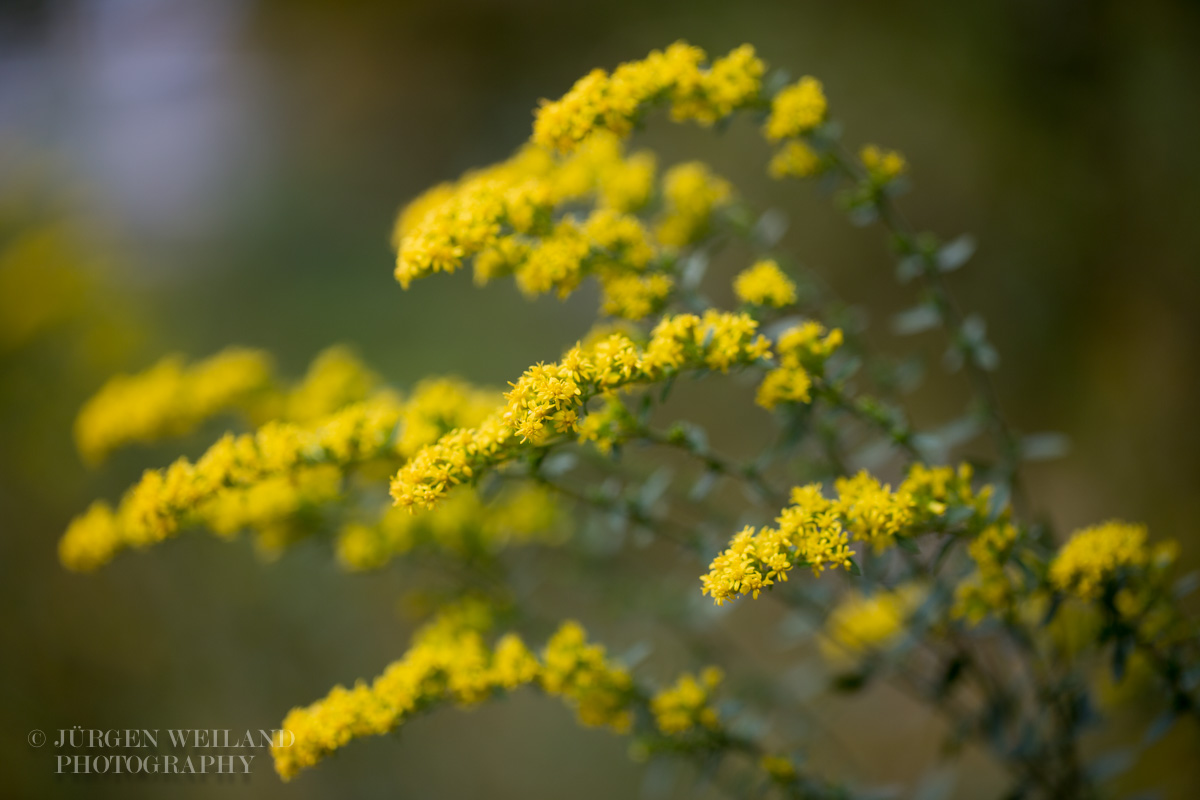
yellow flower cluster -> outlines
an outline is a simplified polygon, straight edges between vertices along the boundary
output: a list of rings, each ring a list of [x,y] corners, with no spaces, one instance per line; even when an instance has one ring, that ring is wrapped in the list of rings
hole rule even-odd
[[[232,487],[216,493],[194,509],[195,520],[223,538],[231,538],[241,530],[252,529],[257,532],[259,549],[268,554],[275,554],[301,535],[302,529],[298,526],[299,516],[305,509],[317,509],[338,499],[342,493],[342,471],[332,463],[298,467],[286,474],[273,475],[244,487]]]
[[[30,226],[15,236],[6,235],[4,243],[0,248],[0,352],[13,350],[46,331],[84,313],[88,305],[89,282],[85,273],[78,267],[79,257],[64,226],[44,223]]]
[[[353,570],[368,570],[383,567],[393,558],[418,548],[426,548],[458,555],[494,552],[511,545],[536,542],[551,543],[560,539],[562,533],[560,508],[551,493],[534,486],[526,486],[505,492],[487,502],[475,491],[460,491],[434,509],[411,514],[405,509],[391,507],[373,524],[350,522],[342,527],[336,543],[337,554],[344,567]]]
[[[728,548],[713,560],[707,574],[701,577],[702,593],[711,597],[719,605],[747,594],[757,597],[762,590],[788,578],[788,572],[796,566],[809,566],[817,576],[830,567],[849,568],[854,552],[848,547],[851,539],[870,543],[877,551],[888,546],[915,521],[916,504],[911,494],[902,489],[894,492],[864,471],[851,478],[840,478],[834,483],[839,499],[831,500],[823,496],[819,483],[792,489],[791,504],[776,518],[777,526],[758,529],[748,526],[734,536]]]
[[[116,448],[132,442],[150,442],[164,437],[187,434],[215,414],[245,406],[272,386],[271,359],[261,351],[238,348],[229,349],[188,366],[180,356],[169,356],[140,374],[115,376],[83,406],[75,422],[75,439],[81,455],[89,462],[98,462]]]
[[[472,480],[483,471],[504,464],[532,446],[545,442],[552,434],[575,434],[580,413],[590,398],[636,385],[654,383],[683,370],[707,368],[725,371],[735,366],[751,364],[770,356],[769,342],[757,332],[757,324],[750,316],[709,310],[702,316],[687,314],[664,317],[655,327],[648,342],[641,348],[625,334],[614,333],[586,348],[577,344],[558,363],[531,366],[506,395],[506,404],[475,427],[452,431],[434,444],[417,452],[398,472],[391,482],[391,494],[398,506],[432,508],[453,486]]]
[[[769,163],[768,171],[773,178],[780,179],[791,177],[801,178],[813,176],[821,172],[825,165],[820,155],[808,144],[799,140],[792,140],[784,144],[775,154]]]
[[[1017,528],[1008,520],[1001,520],[986,527],[968,546],[968,553],[976,566],[975,572],[956,587],[953,613],[976,625],[991,613],[1006,614],[1012,611],[1016,588],[1007,566],[1019,536]]]
[[[605,404],[602,408],[591,411],[578,423],[577,431],[580,442],[594,442],[597,449],[604,454],[610,454],[617,445],[625,441],[635,429],[636,421],[623,402],[615,396],[604,397]]]
[[[599,68],[580,79],[558,102],[544,101],[536,116],[531,140],[538,146],[569,153],[599,130],[610,131],[620,136],[628,136],[646,106],[657,101],[670,102],[672,117],[677,120],[694,120],[705,126],[729,116],[735,110],[758,101],[765,66],[748,44],[738,47],[706,69],[702,66],[707,57],[702,49],[678,41],[663,51],[653,51],[644,59],[621,64],[610,74]]]
[[[891,591],[882,590],[868,596],[856,591],[849,592],[831,612],[827,621],[824,634],[819,640],[820,649],[827,660],[836,665],[845,666],[853,663],[863,656],[887,649],[900,637],[908,620],[927,594],[921,586],[909,583]]]
[[[810,76],[805,76],[795,83],[781,90],[772,100],[771,111],[765,126],[765,134],[770,141],[777,141],[797,137],[814,129],[824,121],[827,111],[827,103],[821,82]]]
[[[616,261],[641,270],[656,253],[638,219],[627,215],[646,204],[654,191],[655,163],[653,156],[644,152],[626,158],[620,142],[612,135],[595,137],[571,157],[561,161],[539,148],[528,146],[506,161],[466,175],[457,183],[440,185],[414,200],[399,215],[393,237],[397,252],[395,277],[405,289],[415,280],[439,272],[454,272],[473,257],[477,283],[515,272],[523,291],[540,294],[553,288],[566,293],[575,287],[565,280],[546,280],[545,273],[582,271],[590,259],[609,266]],[[569,216],[554,225],[553,212],[563,203],[590,199],[598,204],[592,218],[582,223]]]
[[[860,152],[860,159],[872,182],[878,185],[886,184],[903,174],[907,167],[906,159],[898,151],[885,150],[875,145],[866,145]]]
[[[632,704],[634,697],[632,677],[626,669],[609,660],[603,645],[588,643],[584,629],[575,621],[567,621],[548,641],[542,657],[542,670],[539,677],[541,688],[549,694],[563,697],[574,709],[581,724],[591,727],[607,727],[619,733],[626,733],[631,729],[633,722]]]
[[[916,504],[912,495],[901,486],[895,493],[890,490],[890,486],[882,484],[864,470],[854,476],[838,478],[834,483],[839,496],[838,512],[854,539],[869,543],[877,553],[893,544],[896,537],[915,521]]]
[[[450,431],[480,424],[503,402],[503,395],[498,390],[479,388],[463,380],[451,377],[422,379],[414,388],[404,404],[401,423],[396,440],[396,454],[406,460],[424,447],[432,444]]]
[[[816,321],[807,321],[788,329],[781,334],[776,345],[779,366],[767,373],[757,392],[756,403],[764,408],[771,409],[782,403],[809,403],[812,383],[812,374],[821,374],[824,369],[824,363],[843,342],[842,330],[836,328],[828,332]]]
[[[650,274],[648,275],[622,275],[603,281],[603,298],[602,313],[631,320],[639,320],[661,310],[674,287],[674,282],[671,277],[663,274]]]
[[[1056,589],[1087,600],[1100,598],[1107,583],[1123,569],[1141,567],[1148,562],[1147,530],[1144,525],[1111,521],[1075,532],[1070,539],[1060,550],[1050,565],[1049,577]]]
[[[325,416],[353,403],[363,401],[379,385],[380,380],[348,347],[334,346],[324,350],[312,361],[304,378],[284,396],[280,416],[284,419],[299,423],[305,423]]]
[[[306,422],[272,421],[252,434],[224,436],[193,464],[182,458],[165,470],[150,470],[125,495],[115,511],[101,502],[72,522],[60,543],[60,559],[71,569],[89,570],[100,566],[126,547],[143,547],[163,540],[187,525],[202,525],[225,537],[247,527],[260,531],[260,542],[271,548],[288,542],[296,513],[332,502],[342,494],[342,479],[349,468],[378,460],[391,466],[434,442],[450,431],[482,422],[503,399],[499,392],[476,388],[455,378],[429,379],[418,384],[406,402],[386,390]],[[375,379],[344,351],[331,351],[317,359],[307,378],[278,404],[301,416],[339,404],[370,386]]]
[[[670,247],[682,247],[697,241],[707,233],[710,227],[713,211],[728,204],[733,195],[732,187],[727,181],[711,172],[707,166],[700,162],[687,162],[669,169],[663,178],[663,196],[664,212],[656,228],[657,239],[664,245]]]
[[[704,730],[717,729],[719,722],[718,714],[711,704],[712,693],[725,677],[719,668],[710,666],[701,672],[699,677],[686,673],[682,674],[673,685],[659,692],[651,699],[650,706],[658,730],[668,736],[687,734],[697,729]]]
[[[535,683],[549,694],[563,697],[576,711],[581,724],[626,732],[632,727],[633,681],[627,670],[609,661],[602,645],[588,643],[583,629],[576,622],[566,621],[549,640],[539,660],[515,634],[507,634],[489,648],[482,634],[491,626],[487,613],[445,613],[417,633],[408,652],[368,685],[360,682],[352,690],[337,686],[323,699],[307,707],[292,709],[281,725],[296,734],[293,746],[272,748],[276,771],[286,780],[357,738],[388,733],[418,713],[448,702],[469,708],[499,693]]]
[[[243,491],[274,478],[288,478],[271,484],[270,491],[264,490],[273,507],[286,507],[292,500],[280,500],[278,494],[313,486],[307,481],[299,482],[298,472],[317,465],[330,464],[343,467],[389,454],[394,432],[402,410],[399,401],[388,394],[350,406],[308,426],[279,422],[269,423],[253,434],[225,435],[194,463],[181,458],[165,470],[148,470],[124,496],[115,513],[100,503],[72,522],[59,544],[60,560],[70,569],[91,570],[109,561],[121,548],[150,546],[175,534],[184,523],[203,520],[203,509],[221,516],[220,493],[232,490]]]
[[[972,487],[973,470],[970,464],[962,463],[957,469],[947,466],[929,467],[920,463],[913,463],[899,490],[912,496],[919,516],[926,517],[936,517],[946,512],[948,506],[963,506],[972,508],[976,518],[984,518],[988,512],[993,492],[993,486],[985,485],[977,493]]]
[[[776,261],[768,258],[757,262],[737,275],[734,282],[734,291],[739,300],[749,304],[779,308],[794,303],[796,299],[796,285],[782,270]]]

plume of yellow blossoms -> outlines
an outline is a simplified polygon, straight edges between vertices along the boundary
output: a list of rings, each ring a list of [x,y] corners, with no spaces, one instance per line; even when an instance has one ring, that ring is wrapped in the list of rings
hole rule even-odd
[[[749,45],[742,45],[704,69],[705,51],[684,42],[678,42],[661,51],[654,51],[644,59],[621,64],[610,74],[599,68],[582,77],[558,102],[544,101],[536,116],[532,142],[548,149],[569,153],[599,130],[610,131],[620,136],[628,135],[647,106],[660,101],[670,103],[672,116],[676,121],[694,120],[703,125],[710,125],[728,116],[735,110],[758,102],[765,66]]]
[[[292,709],[281,725],[295,734],[294,745],[272,748],[276,771],[286,780],[358,737],[384,734],[400,726],[416,714],[449,702],[469,708],[501,692],[535,684],[548,694],[561,697],[575,710],[581,724],[627,733],[633,722],[634,687],[629,671],[609,660],[603,646],[588,642],[583,628],[573,621],[565,622],[548,642],[540,658],[531,652],[517,635],[507,634],[490,647],[482,635],[492,624],[487,614],[456,608],[434,620],[415,635],[411,649],[370,684],[358,683],[352,690],[337,686],[327,696],[307,707]]]
[[[920,604],[926,593],[923,587],[909,583],[890,591],[882,590],[869,595],[854,591],[849,592],[831,612],[826,623],[824,635],[819,639],[819,646],[826,659],[835,665],[848,666],[863,656],[887,649],[901,636],[910,617]]]
[[[511,545],[536,542],[555,543],[562,538],[562,513],[554,497],[546,490],[532,485],[504,492],[488,503],[475,491],[462,491],[449,498],[435,509],[412,514],[405,509],[390,506],[375,523],[349,522],[342,527],[336,543],[337,556],[344,566],[352,570],[377,569],[387,564],[392,558],[422,547],[459,555],[493,552]]]
[[[312,361],[304,378],[281,398],[278,417],[292,422],[305,423],[330,414],[350,404],[364,400],[380,385],[380,379],[348,347],[334,346],[324,350]]]
[[[322,351],[311,364],[305,377],[286,392],[277,385],[267,353],[243,348],[230,348],[188,366],[180,356],[168,356],[141,373],[113,377],[84,405],[76,419],[75,434],[78,449],[86,461],[96,463],[117,448],[133,442],[146,442],[191,433],[203,422],[221,413],[237,411],[259,420],[271,418],[295,422],[310,422],[367,397],[380,381],[347,347],[335,346]]]
[[[293,502],[276,496],[307,485],[303,478],[319,465],[335,465],[339,472],[351,464],[385,456],[391,447],[394,430],[400,417],[401,405],[396,398],[386,395],[370,401],[352,405],[309,426],[277,422],[269,423],[253,434],[225,435],[194,463],[181,458],[165,470],[149,470],[123,497],[115,512],[102,502],[95,504],[88,512],[72,521],[59,544],[60,559],[69,569],[90,570],[101,566],[126,547],[145,547],[174,535],[185,523],[202,520],[206,510],[216,514],[219,530],[223,491],[244,491],[270,480],[270,506],[288,508]],[[328,494],[330,489],[322,484],[320,494]],[[321,472],[321,479],[333,473]]]
[[[708,232],[713,211],[728,204],[733,196],[732,186],[714,173],[702,162],[686,162],[671,168],[663,177],[663,203],[665,211],[655,230],[658,240],[665,246],[678,248],[697,242]]]
[[[560,160],[538,147],[527,146],[508,160],[464,176],[458,183],[438,185],[409,204],[400,214],[392,237],[398,253],[394,276],[406,289],[413,281],[438,272],[454,272],[473,257],[476,282],[481,283],[513,273],[522,291],[533,296],[553,290],[564,296],[574,289],[586,272],[640,271],[646,268],[657,252],[641,222],[630,214],[649,202],[655,185],[655,160],[648,152],[625,157],[620,142],[613,136],[596,136],[570,158]],[[552,215],[563,203],[594,200],[597,208],[582,222],[569,214],[556,222]]]
[[[825,498],[818,483],[792,489],[790,506],[782,510],[775,527],[745,528],[734,536],[728,548],[712,561],[708,573],[701,577],[702,593],[711,597],[719,605],[743,595],[757,596],[764,589],[786,579],[795,566],[809,566],[817,576],[827,568],[851,568],[854,552],[848,547],[851,540],[867,542],[877,551],[890,547],[898,536],[909,535],[947,511],[949,504],[969,507],[975,515],[985,513],[991,493],[990,486],[974,494],[970,487],[970,468],[964,465],[957,471],[947,467],[930,468],[918,463],[911,466],[908,475],[895,492],[865,472],[835,480],[836,499]]]
[[[1013,553],[1020,533],[1009,520],[999,520],[984,529],[968,546],[968,553],[976,566],[975,572],[958,585],[955,594],[954,614],[976,625],[991,613],[1006,614],[1011,612],[1016,596],[1017,586],[1007,564]]]
[[[603,282],[603,297],[602,312],[617,317],[633,320],[642,319],[661,310],[674,288],[674,281],[669,276],[661,274],[649,275],[620,275]]]
[[[765,126],[765,135],[771,142],[798,137],[813,130],[824,122],[827,112],[827,103],[821,82],[810,76],[806,76],[781,90],[772,100],[771,111]]]
[[[796,285],[780,268],[777,262],[771,259],[764,259],[739,273],[734,282],[734,290],[738,299],[744,303],[779,308],[793,304],[796,300]]]
[[[531,366],[506,395],[507,403],[476,427],[455,430],[415,454],[392,479],[391,493],[398,506],[432,508],[454,486],[472,480],[485,471],[511,461],[530,448],[543,443],[554,434],[577,434],[579,417],[589,399],[641,384],[655,383],[684,370],[705,368],[726,371],[733,367],[752,364],[770,356],[769,342],[757,332],[757,324],[750,316],[709,310],[702,316],[687,314],[664,317],[655,327],[648,342],[641,348],[625,334],[614,333],[586,348],[577,344],[557,363]]]
[[[1087,600],[1098,599],[1109,581],[1116,577],[1121,569],[1142,567],[1150,560],[1146,544],[1147,530],[1144,525],[1111,521],[1077,531],[1061,549],[1050,565],[1049,577],[1056,589]]]
[[[819,375],[823,373],[825,362],[843,342],[843,332],[836,328],[828,332],[816,321],[807,321],[783,331],[775,347],[779,365],[767,373],[757,392],[756,403],[764,408],[771,409],[782,403],[809,403],[813,374]]]
[[[79,452],[89,463],[97,463],[115,449],[132,442],[150,442],[161,438],[186,434],[214,415],[246,405],[262,396],[273,384],[270,356],[261,351],[238,348],[230,348],[189,366],[181,356],[168,356],[141,374],[115,376],[83,406],[75,422],[75,438]]]
[[[819,154],[808,144],[799,140],[793,140],[786,143],[778,150],[769,163],[768,172],[773,178],[780,179],[791,177],[802,178],[814,176],[822,171],[825,166],[825,162]]]
[[[903,174],[907,168],[907,163],[902,154],[896,151],[883,149],[875,145],[865,145],[860,152],[860,159],[872,182],[878,185],[886,184]]]
[[[724,676],[719,668],[710,666],[701,672],[699,677],[686,673],[682,674],[673,685],[657,693],[651,700],[650,706],[658,731],[669,736],[687,734],[695,730],[713,730],[718,727],[719,719],[717,711],[711,704],[712,693],[722,681]]]
[[[344,477],[351,468],[379,460],[394,465],[453,429],[479,423],[501,398],[498,393],[481,390],[454,379],[433,379],[418,384],[408,402],[385,390],[307,423],[272,421],[253,434],[225,435],[194,463],[182,458],[165,470],[150,470],[125,494],[116,510],[100,501],[70,524],[59,545],[60,560],[71,569],[92,570],[104,564],[123,548],[148,546],[174,535],[185,525],[201,524],[226,537],[247,526],[261,529],[269,549],[286,541],[289,519],[301,510],[331,503],[342,496]],[[298,389],[305,401],[293,405],[310,411],[333,398],[346,399],[346,386],[360,382],[342,380],[357,373],[339,355],[318,364],[315,374],[342,376],[327,382],[340,390],[314,388],[319,383],[308,379]]]

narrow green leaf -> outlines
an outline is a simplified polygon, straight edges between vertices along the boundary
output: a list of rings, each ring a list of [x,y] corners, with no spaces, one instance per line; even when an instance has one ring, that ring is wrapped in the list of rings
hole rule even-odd
[[[975,251],[976,245],[974,238],[967,233],[944,245],[938,252],[936,258],[938,269],[943,272],[949,272],[959,269],[971,258]]]
[[[942,320],[936,307],[928,303],[923,303],[899,313],[892,318],[892,331],[898,335],[910,335],[926,331],[937,327]]]

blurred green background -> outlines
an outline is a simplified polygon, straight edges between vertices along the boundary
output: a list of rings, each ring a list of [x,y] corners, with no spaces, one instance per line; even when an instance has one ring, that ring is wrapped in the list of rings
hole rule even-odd
[[[476,0],[337,2],[314,0],[10,0],[0,5],[0,181],[19,198],[43,197],[37,214],[60,221],[93,279],[87,321],[59,324],[0,354],[0,693],[0,785],[9,796],[320,796],[392,792],[402,797],[627,797],[657,779],[626,759],[622,740],[578,727],[557,703],[528,695],[469,713],[447,712],[414,722],[400,738],[361,742],[285,788],[261,758],[249,782],[55,779],[51,752],[28,747],[27,731],[71,727],[268,728],[336,683],[372,676],[404,650],[408,629],[395,612],[403,575],[346,576],[316,547],[265,565],[249,547],[192,535],[82,577],[59,568],[54,546],[67,521],[97,495],[113,498],[145,468],[200,451],[217,428],[182,444],[125,452],[99,473],[80,465],[69,436],[74,410],[113,370],[141,368],[171,350],[201,356],[232,343],[268,348],[293,375],[324,345],[346,341],[398,386],[435,372],[503,385],[535,360],[553,358],[588,326],[596,296],[526,303],[508,284],[475,291],[466,275],[437,277],[405,294],[392,279],[388,234],[396,208],[431,184],[505,156],[526,138],[537,99],[558,96],[592,66],[612,66],[683,37],[715,54],[749,41],[771,65],[821,77],[851,146],[874,141],[908,155],[915,191],[901,202],[915,224],[948,236],[970,230],[981,244],[973,262],[951,280],[964,307],[982,312],[1002,357],[999,388],[1009,416],[1022,431],[1064,430],[1074,442],[1070,456],[1028,470],[1036,506],[1062,530],[1114,516],[1148,522],[1154,535],[1182,540],[1184,569],[1200,565],[1200,425],[1200,6],[1194,3],[1007,0],[888,3]],[[945,420],[967,401],[961,377],[940,374],[938,339],[895,340],[887,317],[913,303],[913,288],[896,285],[879,231],[855,231],[814,187],[765,178],[766,147],[744,119],[720,135],[654,123],[636,142],[657,148],[665,161],[706,158],[755,204],[783,209],[791,221],[786,247],[869,315],[873,342],[892,353],[922,346],[933,368],[911,411],[920,424]],[[936,754],[936,723],[907,706],[884,720],[864,706],[823,713],[852,745],[867,779],[911,785],[919,762]],[[1143,770],[1182,798],[1200,791],[1196,765],[1152,754]],[[960,774],[955,794],[973,797],[980,786]]]

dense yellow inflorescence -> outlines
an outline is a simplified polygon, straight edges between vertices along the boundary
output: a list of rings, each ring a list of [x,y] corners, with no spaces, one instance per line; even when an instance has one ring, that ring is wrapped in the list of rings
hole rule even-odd
[[[872,182],[876,184],[886,184],[903,174],[907,168],[907,162],[902,154],[893,150],[886,150],[874,145],[865,145],[860,152],[860,159]]]
[[[990,486],[977,493],[970,491],[970,468],[928,467],[917,462],[911,466],[907,477],[895,491],[863,471],[854,476],[838,478],[834,483],[837,499],[826,498],[819,483],[792,489],[790,506],[782,510],[775,527],[745,527],[733,537],[728,548],[711,561],[709,572],[701,577],[702,591],[719,605],[745,595],[757,597],[762,590],[788,578],[788,573],[797,566],[809,566],[817,576],[828,568],[850,568],[855,552],[850,549],[850,541],[864,541],[878,552],[891,546],[898,536],[909,536],[947,511],[948,505],[965,506],[977,513],[987,508]]]
[[[781,179],[790,177],[801,178],[810,177],[818,174],[825,168],[825,162],[819,154],[808,144],[799,140],[792,140],[784,144],[774,155],[768,165],[768,171],[772,178]]]
[[[422,548],[462,555],[479,552],[490,553],[514,544],[555,543],[562,539],[562,514],[558,504],[549,492],[534,485],[503,491],[497,498],[486,500],[475,491],[465,490],[450,497],[435,509],[411,514],[405,509],[390,507],[373,523],[349,522],[342,526],[336,544],[337,557],[345,567],[352,570],[368,570],[382,567],[395,557]]]
[[[765,66],[749,45],[742,45],[706,68],[704,50],[679,41],[662,51],[654,51],[644,59],[621,64],[610,74],[599,68],[578,80],[566,95],[554,102],[544,101],[536,116],[532,140],[536,145],[568,154],[601,129],[622,136],[628,135],[647,105],[661,101],[671,104],[671,117],[678,121],[693,120],[703,125],[710,125],[729,116],[734,110],[754,104],[759,98]]]
[[[661,274],[649,275],[620,275],[603,282],[603,302],[601,310],[606,314],[631,320],[640,320],[661,310],[671,293],[675,284],[671,277]]]
[[[744,303],[779,308],[793,304],[797,296],[795,283],[785,274],[776,261],[765,258],[739,273],[734,282],[734,290],[738,299]]]
[[[890,591],[881,590],[867,596],[855,590],[848,593],[831,612],[819,643],[823,655],[834,665],[846,666],[866,655],[886,650],[901,637],[912,614],[921,603],[926,593],[923,587],[909,583]]]
[[[812,375],[822,375],[825,362],[843,342],[842,330],[836,328],[827,332],[819,323],[810,320],[787,329],[780,335],[775,347],[778,366],[767,373],[757,392],[756,403],[769,410],[783,403],[807,403],[811,400]]]
[[[279,418],[302,424],[323,417],[351,404],[366,399],[380,384],[380,379],[349,348],[342,346],[333,346],[321,352],[311,363],[305,377],[282,397]]]
[[[469,607],[453,607],[415,634],[411,648],[370,684],[359,682],[352,690],[337,686],[323,700],[290,712],[280,726],[296,735],[292,746],[272,748],[276,770],[286,781],[356,738],[387,733],[421,712],[448,702],[469,708],[499,693],[534,684],[550,695],[562,697],[583,725],[627,732],[633,724],[634,688],[631,673],[609,659],[603,646],[588,642],[583,628],[573,621],[565,622],[547,643],[540,657],[531,652],[517,635],[507,634],[490,647],[483,636],[492,623],[487,611]]]
[[[685,735],[697,730],[715,730],[719,723],[718,711],[711,705],[712,694],[725,677],[719,668],[710,666],[702,671],[698,677],[689,673],[682,674],[673,685],[657,693],[651,700],[650,706],[658,730],[667,736]]]
[[[1058,590],[1086,599],[1100,598],[1107,582],[1116,577],[1120,569],[1141,567],[1149,561],[1149,553],[1146,545],[1147,531],[1144,525],[1112,521],[1075,532],[1070,539],[1059,551],[1050,566],[1050,580]]]
[[[728,204],[733,196],[732,186],[724,179],[714,174],[707,166],[700,162],[687,162],[669,169],[663,180],[663,196],[664,214],[658,223],[655,232],[660,242],[667,247],[682,247],[696,242],[708,232],[713,211]]]
[[[102,565],[124,548],[149,546],[174,535],[185,524],[204,521],[205,512],[217,514],[216,528],[222,529],[223,492],[246,492],[263,483],[270,487],[273,499],[268,507],[285,508],[300,502],[302,498],[280,499],[276,493],[299,492],[311,486],[309,468],[331,464],[340,469],[388,454],[403,406],[396,398],[387,395],[353,405],[306,426],[279,422],[268,423],[253,434],[225,435],[194,463],[181,458],[165,470],[149,470],[123,497],[115,512],[98,511],[102,503],[71,523],[59,544],[60,560],[71,569],[90,570]],[[319,493],[324,497],[332,492],[322,483]]]
[[[956,587],[953,611],[956,616],[964,618],[973,624],[977,624],[990,614],[1008,615],[1013,609],[1016,596],[1017,584],[1008,564],[1019,537],[1019,530],[1009,520],[1000,520],[986,527],[968,546],[968,554],[976,566],[975,572]]]
[[[535,295],[551,291],[568,295],[586,274],[644,270],[658,252],[634,212],[648,203],[655,189],[655,160],[648,152],[626,156],[619,141],[609,134],[593,137],[571,157],[561,160],[538,148],[528,145],[508,160],[464,176],[459,182],[437,186],[409,204],[399,215],[393,237],[397,252],[395,277],[406,289],[416,280],[438,272],[454,272],[474,258],[476,282],[483,283],[511,273],[524,293]],[[595,202],[595,209],[583,221],[569,214],[555,221],[553,212],[564,203]]]
[[[188,525],[202,525],[225,537],[245,528],[258,529],[269,550],[285,543],[295,514],[334,502],[342,496],[345,476],[354,467],[380,461],[394,464],[433,443],[449,431],[481,422],[503,397],[497,392],[479,389],[456,379],[431,379],[418,384],[407,402],[388,391],[377,391],[366,399],[304,423],[273,421],[251,434],[224,436],[194,463],[182,458],[164,470],[150,470],[125,494],[116,510],[101,501],[71,523],[59,545],[60,560],[71,569],[90,570],[103,565],[123,548],[147,546],[164,540]],[[298,388],[306,412],[350,398],[368,384],[347,377],[363,374],[337,354],[316,367]],[[285,397],[284,407],[296,407],[293,394]]]
[[[772,100],[771,111],[764,130],[766,137],[773,142],[798,137],[815,129],[824,121],[827,111],[827,103],[821,82],[810,76],[805,76],[795,83],[781,90]]]
[[[757,332],[757,324],[750,316],[709,310],[702,316],[686,314],[665,317],[657,324],[644,348],[623,333],[614,333],[587,347],[576,345],[556,364],[539,364],[527,370],[506,395],[506,404],[475,427],[454,430],[435,443],[417,452],[393,478],[390,491],[397,505],[408,508],[433,507],[456,485],[468,482],[482,473],[510,461],[555,435],[577,436],[580,415],[590,398],[638,385],[657,382],[684,370],[705,368],[726,371],[733,367],[756,363],[770,356],[769,342]]]
[[[83,406],[75,422],[75,439],[81,455],[89,462],[98,462],[116,448],[132,442],[150,442],[161,438],[186,434],[216,414],[244,406],[258,397],[273,384],[270,357],[261,351],[241,348],[230,348],[211,357],[189,365],[179,356],[166,357],[144,372],[134,375],[117,375]]]

